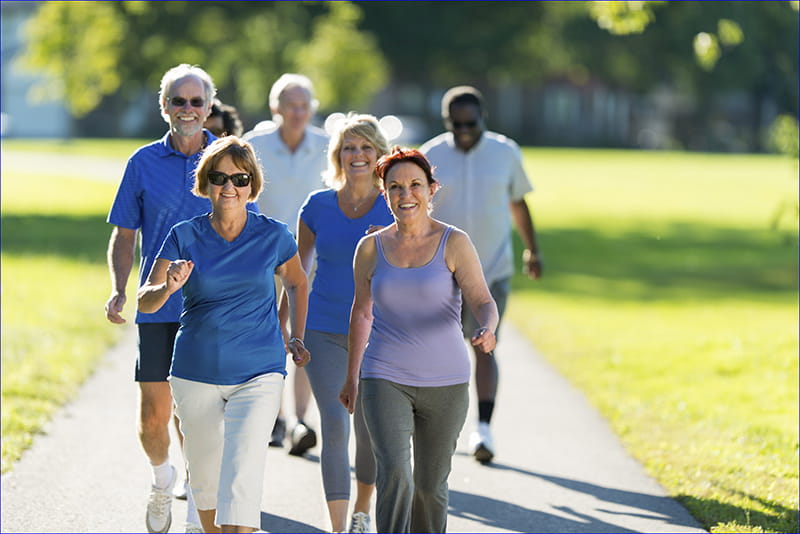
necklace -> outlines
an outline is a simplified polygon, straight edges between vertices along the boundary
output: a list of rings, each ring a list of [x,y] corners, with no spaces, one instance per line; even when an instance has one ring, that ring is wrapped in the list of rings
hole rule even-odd
[[[367,202],[372,198],[372,194],[369,194],[363,199],[359,202],[353,206],[353,213],[357,213],[358,211],[361,207],[363,205]]]

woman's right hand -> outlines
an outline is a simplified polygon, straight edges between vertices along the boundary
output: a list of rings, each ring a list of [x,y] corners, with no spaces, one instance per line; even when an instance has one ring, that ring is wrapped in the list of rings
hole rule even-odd
[[[355,405],[358,393],[358,383],[350,380],[346,380],[339,394],[339,400],[348,411],[352,415],[355,409]]]
[[[182,288],[190,276],[193,269],[193,262],[190,260],[180,260],[171,261],[167,269],[166,278],[166,289],[170,295]]]
[[[292,355],[292,359],[296,366],[299,368],[303,367],[309,363],[311,359],[309,350],[304,346],[304,342],[298,338],[291,338],[289,341],[287,346]]]

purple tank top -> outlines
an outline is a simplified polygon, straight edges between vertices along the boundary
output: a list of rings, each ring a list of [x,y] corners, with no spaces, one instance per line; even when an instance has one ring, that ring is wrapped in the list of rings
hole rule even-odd
[[[375,235],[377,250],[377,261],[371,284],[374,320],[361,368],[361,378],[379,378],[414,387],[435,387],[469,383],[471,364],[461,330],[461,291],[445,261],[445,244],[453,227],[447,226],[432,260],[422,267],[400,268],[389,263],[385,258],[379,234]]]

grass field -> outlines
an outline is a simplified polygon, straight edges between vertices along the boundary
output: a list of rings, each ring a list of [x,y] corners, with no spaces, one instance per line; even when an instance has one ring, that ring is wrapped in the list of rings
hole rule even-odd
[[[7,152],[23,144],[22,150],[45,152],[58,145],[67,154],[92,154],[94,149],[105,157],[112,157],[106,150],[113,145],[113,158],[124,152],[129,155],[133,146],[129,140],[125,149],[120,149],[121,142],[79,142],[66,145],[60,142],[4,142],[1,201],[2,217],[2,342],[2,472],[7,472],[53,412],[73,396],[108,347],[118,338],[121,331],[106,321],[102,308],[111,288],[104,254],[111,228],[104,220],[116,190],[116,184],[101,176],[71,177],[88,173],[87,168],[67,169],[62,173],[31,173],[31,168],[40,169],[41,155],[22,166],[8,164]],[[128,291],[132,295],[136,288],[133,282]]]
[[[545,261],[545,277],[536,283],[515,276],[509,316],[560,371],[581,389],[610,422],[633,455],[708,528],[720,532],[798,532],[798,220],[790,208],[797,205],[797,164],[781,157],[558,149],[525,149],[526,166],[537,190],[530,196]],[[110,228],[104,221],[117,184],[108,181],[36,174],[36,186],[31,188],[29,169],[4,167],[2,181],[2,318],[2,471],[8,470],[55,408],[72,396],[120,330],[107,323],[101,310],[110,290],[104,254]],[[2,149],[35,153],[46,151],[125,158],[142,141],[4,142]],[[782,212],[777,229],[769,228],[775,215]]]
[[[796,164],[781,157],[600,151],[525,150],[526,166],[537,189],[529,198],[538,226],[545,263],[545,278],[535,283],[516,276],[509,315],[551,362],[577,385],[609,420],[628,448],[673,496],[677,497],[708,529],[720,532],[798,532],[798,260],[796,216],[786,209],[777,229],[769,228],[778,208],[797,201]]]

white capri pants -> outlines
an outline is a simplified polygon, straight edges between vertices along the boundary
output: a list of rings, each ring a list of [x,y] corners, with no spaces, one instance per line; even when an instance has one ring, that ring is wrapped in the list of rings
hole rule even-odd
[[[284,384],[284,375],[270,372],[238,385],[215,385],[173,377],[169,378],[181,430],[184,436],[184,454],[188,465],[190,486],[198,510],[216,509],[215,524],[220,525],[238,525],[261,529],[261,506],[266,455],[272,427],[280,406]]]

